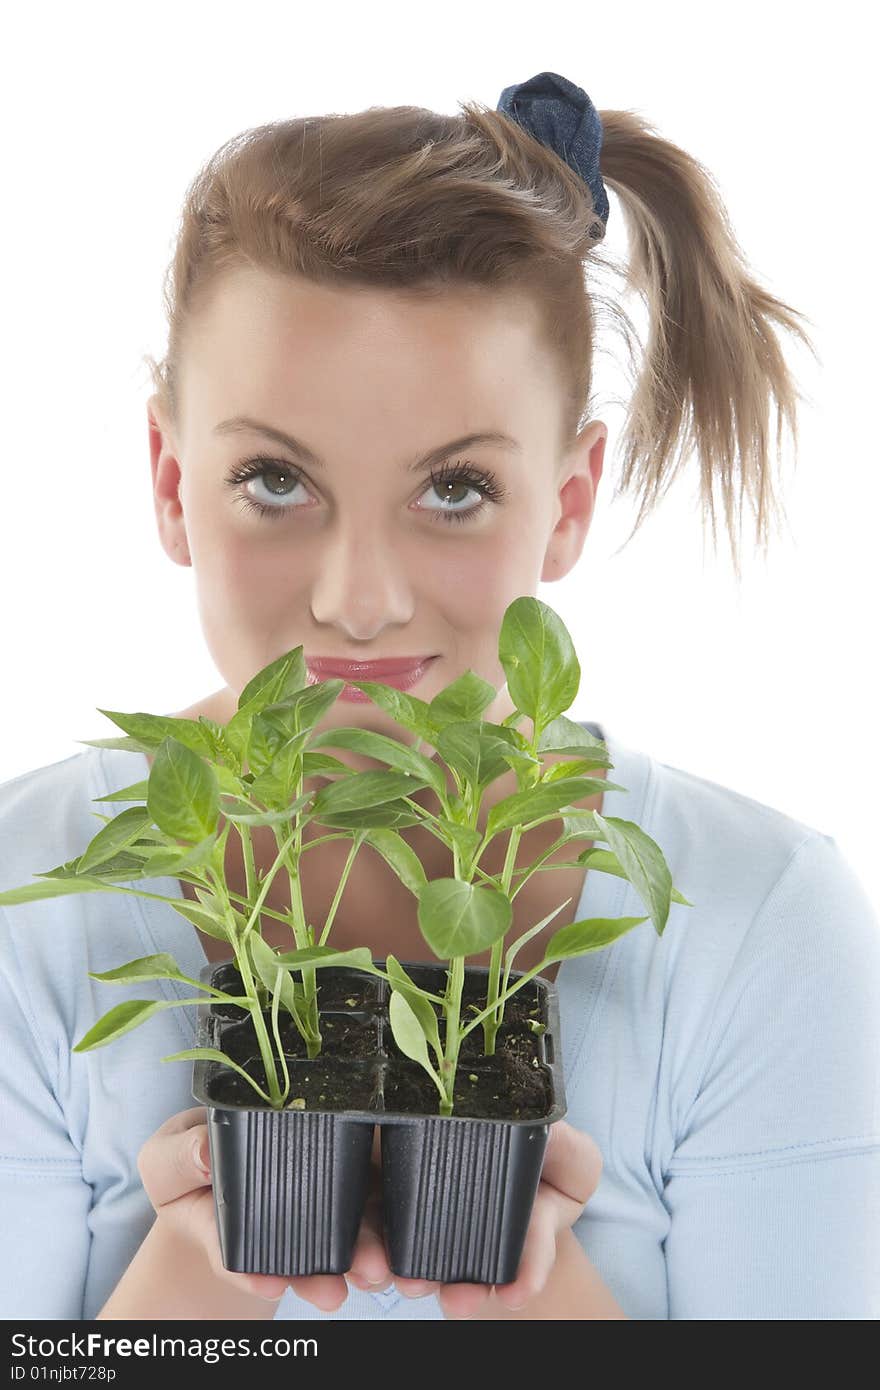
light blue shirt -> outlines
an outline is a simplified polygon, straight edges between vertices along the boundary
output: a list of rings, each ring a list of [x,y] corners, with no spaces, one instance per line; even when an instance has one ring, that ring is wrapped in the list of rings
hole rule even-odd
[[[647,920],[605,949],[562,963],[557,978],[569,1123],[593,1136],[605,1159],[600,1184],[573,1230],[627,1316],[638,1319],[876,1319],[880,1314],[880,924],[860,882],[833,838],[770,807],[624,746],[604,727],[614,780],[629,790],[605,792],[604,814],[635,821],[661,846],[677,887],[695,906],[673,905],[662,939]],[[136,1167],[139,1148],[167,1117],[193,1106],[190,1062],[160,1063],[161,1056],[195,1045],[195,1006],[166,1010],[112,1044],[80,1055],[70,1048],[111,1006],[127,998],[187,998],[192,988],[169,981],[113,987],[87,977],[146,955],[168,951],[193,978],[207,961],[194,927],[166,901],[97,891],[0,909],[0,1318],[93,1320],[118,1282],[155,1219]],[[0,892],[80,854],[102,824],[91,813],[115,814],[127,804],[92,800],[148,777],[146,756],[129,750],[88,749],[0,784]],[[439,1301],[352,1290],[337,1313],[323,1313],[288,1290],[278,1305],[276,1319],[441,1319]],[[626,879],[590,870],[577,917],[644,916],[645,907]],[[179,901],[180,883],[169,878],[126,885]]]

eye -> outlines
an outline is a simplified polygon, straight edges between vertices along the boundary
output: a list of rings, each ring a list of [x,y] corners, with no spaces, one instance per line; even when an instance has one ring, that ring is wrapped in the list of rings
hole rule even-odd
[[[426,493],[433,492],[435,501],[440,500],[440,508],[418,508],[431,513],[431,519],[453,523],[471,520],[484,510],[487,501],[499,503],[506,498],[507,492],[490,470],[483,471],[464,461],[443,464],[438,471],[432,472]],[[241,462],[232,469],[225,479],[226,484],[236,490],[236,501],[244,508],[273,520],[302,508],[258,501],[244,486],[252,478],[266,484],[269,496],[279,499],[291,496],[302,483],[299,470],[278,460],[259,456]],[[478,492],[481,500],[467,507],[455,505],[463,499],[452,495],[463,488]],[[274,480],[281,480],[276,488]]]
[[[465,460],[452,463],[444,463],[439,470],[430,474],[430,485],[427,491],[440,495],[441,507],[437,510],[426,508],[433,512],[432,521],[439,518],[447,522],[459,522],[471,520],[485,510],[486,501],[500,503],[506,496],[506,490],[500,485],[495,474],[488,470],[484,471],[475,468]],[[457,500],[451,495],[460,488],[472,489],[480,494],[481,500],[475,505],[464,508],[454,508],[452,504]]]

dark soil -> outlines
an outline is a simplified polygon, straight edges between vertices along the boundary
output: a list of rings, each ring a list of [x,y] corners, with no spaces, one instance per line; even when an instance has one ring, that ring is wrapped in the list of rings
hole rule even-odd
[[[291,1084],[287,1108],[294,1110],[378,1110],[378,1067],[367,1064],[348,1063],[337,1058],[319,1057],[309,1062],[288,1061]],[[220,1067],[209,1081],[207,1089],[212,1102],[217,1104],[267,1108],[255,1090],[239,1073]],[[265,1071],[260,1057],[253,1057],[241,1064],[264,1090],[268,1090]],[[296,1099],[305,1101],[304,1105],[294,1105]]]
[[[387,1017],[387,1006],[378,1002],[383,983],[343,968],[318,972],[322,1047],[319,1056],[309,1061],[304,1042],[291,1016],[282,1010],[277,1021],[291,1080],[288,1108],[297,1109],[439,1115],[440,1096],[436,1086],[422,1066],[403,1057],[396,1045]],[[468,1118],[540,1120],[553,1107],[552,1075],[543,1060],[553,1058],[547,1042],[529,1027],[530,1020],[546,1024],[545,992],[540,982],[530,981],[506,1003],[493,1057],[486,1057],[482,1023],[473,1029],[462,1043],[456,1075],[453,1114]],[[244,1009],[215,1002],[211,1005],[215,1046],[244,1068],[265,1091],[268,1087],[252,1021]],[[266,1107],[253,1087],[234,1070],[218,1065],[209,1072],[207,1093],[215,1104]],[[462,996],[462,1022],[466,1023],[486,1006],[486,976],[465,979]],[[407,968],[415,983],[438,994],[446,988],[446,971],[413,964]],[[241,993],[241,977],[235,964],[219,965],[211,979],[214,986],[232,993]],[[270,1011],[263,1014],[275,1050]],[[440,1039],[444,1041],[445,1021],[438,1018]],[[290,1105],[299,1098],[303,1106]]]
[[[360,979],[343,974],[334,975],[329,967],[317,973],[319,1010],[342,1010],[349,1009],[356,1012],[374,1009],[384,986],[382,981],[377,978]]]
[[[552,1081],[547,1069],[500,1053],[479,1063],[459,1065],[456,1072],[453,1094],[454,1105],[453,1114],[461,1117],[499,1119],[539,1119],[550,1111],[552,1104]],[[420,1065],[412,1062],[388,1063],[384,1081],[385,1110],[411,1114],[439,1114],[440,1094],[436,1085]]]
[[[504,1006],[504,1023],[512,1023],[531,1019],[541,1022],[546,1022],[546,1015],[539,987],[531,980],[507,1000]],[[486,985],[483,980],[478,981],[466,979],[463,986],[461,1010],[463,1018],[472,1017],[487,1007]],[[469,1005],[477,1005],[472,1009]]]
[[[505,1023],[500,1026],[495,1039],[495,1052],[521,1058],[528,1062],[535,1058],[543,1061],[543,1048],[539,1035],[534,1034],[526,1022]],[[480,1060],[485,1058],[485,1039],[482,1023],[463,1038],[458,1057],[463,1060],[471,1059]],[[383,1047],[388,1056],[398,1059],[404,1056],[395,1042],[390,1024],[386,1023],[384,1028]],[[441,1019],[437,1022],[441,1045],[445,1046],[445,1021]]]
[[[357,1015],[345,1013],[328,1013],[320,1017],[320,1029],[322,1042],[320,1055],[341,1057],[354,1060],[376,1058],[378,1051],[379,1021],[371,1015]],[[216,1046],[240,1064],[259,1051],[256,1035],[251,1019],[247,1019],[243,1024],[229,1024],[219,1034]],[[307,1058],[307,1045],[290,1014],[279,1011],[278,1026],[283,1051],[287,1056]],[[270,1014],[265,1011],[263,1015],[274,1052],[276,1048]]]
[[[317,973],[318,1004],[319,1010],[350,1010],[358,1012],[368,1011],[376,1008],[383,985],[379,978],[362,977],[329,967]],[[211,980],[213,987],[227,993],[240,996],[244,992],[241,976],[236,966],[230,963],[218,968]],[[240,1006],[214,1001],[213,1012],[223,1018],[241,1020],[248,1017],[247,1011]],[[301,978],[294,971],[291,976],[295,979]]]

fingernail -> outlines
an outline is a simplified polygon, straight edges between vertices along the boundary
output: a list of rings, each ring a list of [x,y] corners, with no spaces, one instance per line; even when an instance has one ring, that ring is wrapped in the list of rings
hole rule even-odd
[[[207,1176],[209,1173],[209,1162],[207,1154],[203,1147],[203,1141],[198,1140],[193,1148],[193,1156],[196,1164]]]

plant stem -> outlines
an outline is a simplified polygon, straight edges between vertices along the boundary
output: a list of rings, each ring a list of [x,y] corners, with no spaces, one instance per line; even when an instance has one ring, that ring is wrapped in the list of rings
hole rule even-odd
[[[465,957],[455,957],[452,961],[452,965],[447,994],[446,1013],[446,1030],[444,1054],[440,1064],[440,1074],[443,1085],[443,1093],[440,1106],[440,1114],[451,1115],[453,1110],[454,1086],[461,1037],[459,1031],[461,1001],[465,972]]]
[[[487,1006],[490,1011],[484,1025],[484,1051],[486,1056],[494,1055],[496,1038],[503,1016],[503,1005],[499,1006],[500,980],[505,938],[502,937],[492,945],[488,982]],[[501,889],[505,894],[509,894],[518,849],[522,834],[522,827],[514,826],[511,831],[501,878]]]
[[[503,1006],[511,996],[537,975],[550,963],[546,958],[526,973],[511,986],[500,994],[496,1003]],[[460,1042],[491,1013],[488,1007],[481,1012],[460,1032]]]
[[[317,945],[324,946],[328,936],[344,889],[353,865],[356,856],[364,840],[356,838],[352,844],[327,917]]]
[[[244,983],[246,994],[257,999],[257,1006],[251,1013],[269,1088],[269,1092],[273,1108],[281,1108],[283,1104],[283,1096],[279,1084],[272,1047],[266,1028],[262,1010],[258,998],[246,950],[243,946],[240,950],[236,948],[236,961]]]
[[[251,1014],[266,1075],[270,1098],[273,1108],[280,1108],[283,1103],[271,1044],[266,1028],[259,996],[250,966],[246,944],[247,927],[243,930],[240,938],[231,925],[228,932],[233,945],[235,958],[245,989],[245,994],[256,1003]],[[231,914],[232,908],[220,875],[208,864],[207,871],[214,884],[214,891],[226,904]],[[259,907],[258,901],[251,920],[258,919]]]
[[[279,847],[279,855],[276,864],[284,863],[288,875],[291,903],[291,924],[297,949],[306,949],[313,944],[309,928],[306,923],[300,876],[298,868],[302,837],[302,824],[298,817],[294,832],[283,844],[280,832],[272,828]],[[303,966],[301,970],[305,1010],[305,1029],[299,1029],[306,1043],[307,1055],[310,1060],[320,1054],[321,1040],[317,996],[316,967]],[[292,861],[288,851],[294,838],[297,843]],[[297,795],[301,795],[301,779],[297,789]]]

